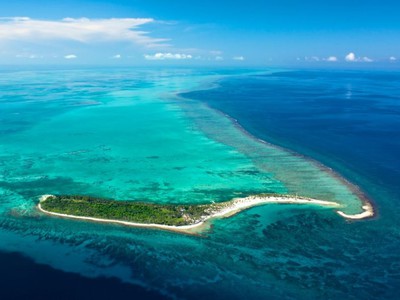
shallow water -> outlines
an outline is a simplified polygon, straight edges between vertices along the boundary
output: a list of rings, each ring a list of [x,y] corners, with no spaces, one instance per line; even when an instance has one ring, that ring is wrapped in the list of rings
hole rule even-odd
[[[349,168],[344,153],[340,159],[323,151],[319,154],[307,137],[296,147],[291,147],[298,126],[290,127],[290,119],[270,127],[272,120],[256,113],[279,108],[273,96],[284,93],[276,86],[288,73],[265,72],[262,77],[259,70],[250,75],[248,70],[197,70],[181,69],[167,70],[91,69],[81,70],[3,71],[1,79],[0,114],[2,125],[0,139],[0,250],[16,251],[55,268],[94,277],[102,275],[115,277],[178,298],[294,298],[298,299],[321,296],[332,298],[369,298],[378,296],[393,297],[399,280],[397,247],[399,239],[398,227],[387,228],[387,217],[365,222],[349,223],[338,216],[331,209],[290,205],[270,205],[254,208],[228,219],[217,220],[204,236],[187,236],[168,232],[50,218],[37,213],[34,207],[40,195],[50,193],[87,194],[109,198],[176,203],[182,202],[199,203],[228,200],[234,197],[265,192],[292,193],[338,201],[351,213],[360,211],[360,201],[343,182],[311,161],[284,149],[263,143],[246,133],[230,119],[206,106],[207,103],[230,115],[255,136],[281,145],[322,161],[362,187],[378,203],[379,211],[390,212],[392,221],[399,210],[393,209],[393,190],[377,183],[371,188],[366,173],[374,178],[375,174],[360,167]],[[294,78],[304,93],[314,98],[315,86],[323,87],[332,79],[323,77],[314,83],[307,72]],[[295,115],[307,97],[297,95],[293,90],[294,96],[287,100],[298,104],[297,110],[290,111]],[[197,89],[203,90],[178,97],[174,93]],[[350,74],[349,79],[337,78],[337,84],[356,77]],[[302,124],[315,122],[317,118],[306,118]],[[354,146],[346,148],[348,153],[359,146],[356,139]],[[392,80],[392,92],[399,82]],[[287,106],[281,106],[281,113],[287,113]],[[323,133],[329,141],[330,130]],[[383,80],[389,94],[388,80]],[[268,95],[261,88],[272,90]],[[379,89],[379,82],[375,77],[374,81]],[[319,111],[314,116],[325,116]]]

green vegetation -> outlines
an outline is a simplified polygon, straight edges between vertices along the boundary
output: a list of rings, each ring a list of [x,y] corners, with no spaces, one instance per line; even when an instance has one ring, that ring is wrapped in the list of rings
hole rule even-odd
[[[120,201],[100,199],[87,196],[60,195],[56,196],[51,196],[41,203],[42,209],[51,212],[79,216],[133,222],[148,224],[152,223],[157,224],[178,226],[194,224],[199,222],[207,216],[210,215],[214,208],[218,208],[222,204],[190,205],[166,205],[129,201]]]
[[[234,207],[240,201],[245,201],[244,198],[236,199],[224,202],[197,205],[179,204],[159,204],[134,201],[120,201],[97,198],[88,196],[70,195],[51,195],[40,201],[40,205],[43,210],[52,213],[57,213],[75,216],[122,221],[145,224],[153,224],[175,226],[193,225],[199,223],[220,212],[227,207]],[[273,197],[286,198],[292,198],[310,200],[312,199],[307,198],[282,194],[258,194],[260,195],[249,196],[250,200],[252,197],[265,198]]]

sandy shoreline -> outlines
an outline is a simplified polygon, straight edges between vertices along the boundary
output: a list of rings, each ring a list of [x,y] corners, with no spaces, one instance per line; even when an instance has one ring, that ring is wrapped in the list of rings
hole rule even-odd
[[[364,212],[357,214],[353,215],[349,215],[341,211],[337,211],[338,214],[343,217],[347,219],[358,220],[373,217],[374,215],[374,211],[373,207],[371,203],[364,203],[364,205],[362,207],[364,211]]]
[[[161,229],[178,232],[192,234],[191,230],[196,229],[200,229],[205,223],[211,219],[228,217],[236,214],[246,209],[256,206],[270,203],[273,204],[310,204],[333,207],[340,207],[340,204],[334,202],[301,197],[289,196],[251,196],[232,200],[223,208],[218,207],[217,209],[197,223],[189,225],[176,226],[157,224],[148,224],[131,222],[127,221],[79,216],[57,213],[44,210],[41,206],[41,202],[46,201],[47,197],[52,197],[52,195],[42,195],[38,207],[39,211],[47,215],[73,219],[91,221],[105,223],[118,224],[128,226],[151,228]],[[341,211],[337,211],[338,214],[343,217],[349,219],[358,220],[371,217],[375,214],[371,204],[366,204],[362,207],[365,212],[353,215],[348,215]]]

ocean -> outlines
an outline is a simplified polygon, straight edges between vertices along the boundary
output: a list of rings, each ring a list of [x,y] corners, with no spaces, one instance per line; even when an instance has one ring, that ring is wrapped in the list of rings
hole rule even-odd
[[[159,299],[306,299],[323,297],[329,299],[397,299],[400,285],[400,227],[398,202],[400,198],[400,72],[394,71],[176,68],[63,68],[18,69],[5,67],[0,73],[0,257],[2,263],[0,282],[2,299],[47,299],[52,294],[64,295],[58,299],[116,298]],[[377,214],[372,220],[346,221],[332,209],[315,206],[283,205],[272,204],[253,208],[229,218],[214,220],[208,230],[200,235],[185,235],[164,231],[76,221],[43,216],[34,208],[42,194],[84,194],[120,200],[137,200],[161,203],[209,203],[266,192],[296,194],[341,203],[345,212],[355,214],[361,211],[361,196],[373,201]]]

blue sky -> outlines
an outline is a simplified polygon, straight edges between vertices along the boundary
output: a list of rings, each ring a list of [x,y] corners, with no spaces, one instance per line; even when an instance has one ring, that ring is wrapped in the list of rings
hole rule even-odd
[[[345,0],[328,1],[304,0],[251,0],[247,1],[203,0],[199,1],[183,0],[115,0],[111,1],[77,0],[64,1],[32,0],[13,0],[0,2],[0,63],[77,64],[108,64],[141,65],[164,64],[237,65],[354,64],[361,65],[383,63],[397,64],[400,58],[400,1],[391,0],[371,1]]]

